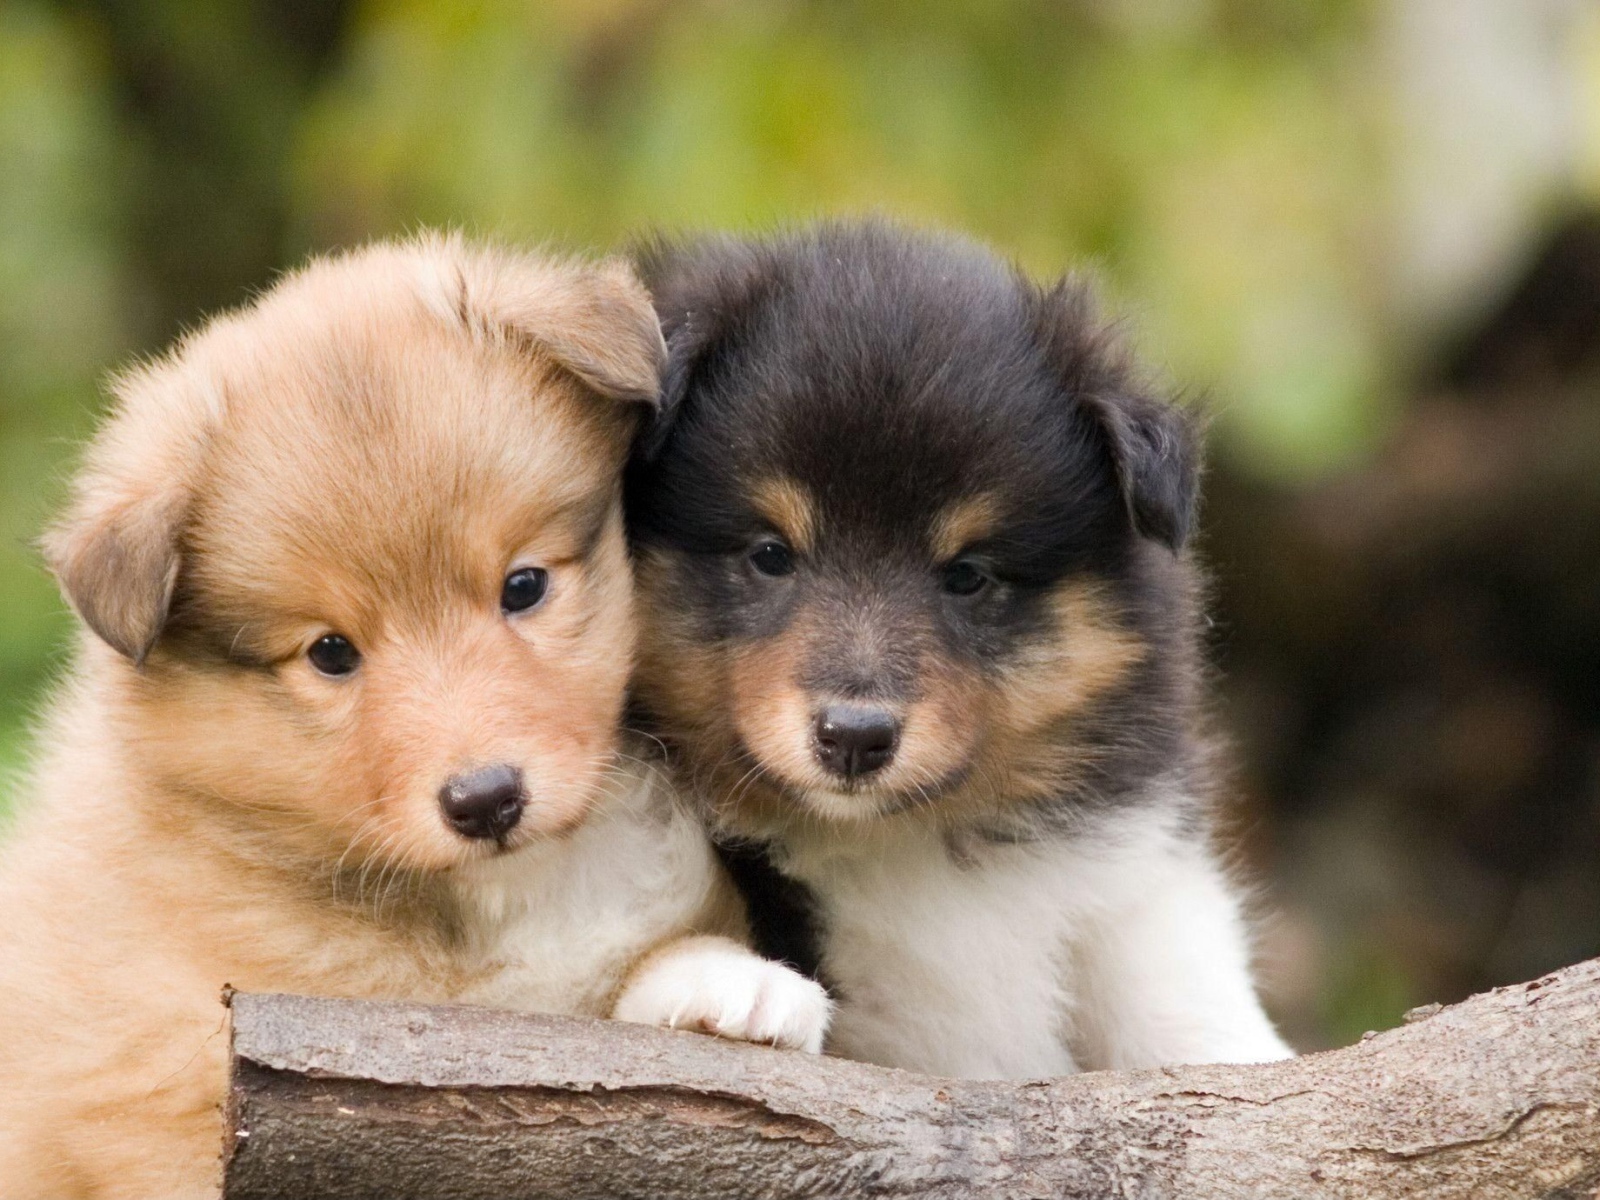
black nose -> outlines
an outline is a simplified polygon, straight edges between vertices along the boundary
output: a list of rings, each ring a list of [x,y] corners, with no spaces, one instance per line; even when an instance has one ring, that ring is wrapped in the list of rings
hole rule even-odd
[[[518,824],[525,804],[522,775],[517,768],[502,764],[483,768],[451,778],[438,793],[441,809],[452,828],[466,838],[501,840]]]
[[[848,778],[855,778],[869,774],[886,766],[893,759],[899,732],[899,724],[892,714],[880,708],[858,705],[831,705],[822,711],[816,720],[814,752],[821,765],[830,772]]]

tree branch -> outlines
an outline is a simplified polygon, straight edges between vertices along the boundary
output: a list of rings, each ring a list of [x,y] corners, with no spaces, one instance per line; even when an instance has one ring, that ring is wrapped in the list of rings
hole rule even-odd
[[[1594,1197],[1600,1184],[1600,959],[1409,1018],[1407,1025],[1338,1050],[1277,1064],[1095,1073],[1035,1082],[949,1080],[636,1026],[489,1010],[244,994],[233,996],[233,1075],[227,1125],[226,1200],[614,1198],[876,1196],[895,1197],[1296,1197]]]

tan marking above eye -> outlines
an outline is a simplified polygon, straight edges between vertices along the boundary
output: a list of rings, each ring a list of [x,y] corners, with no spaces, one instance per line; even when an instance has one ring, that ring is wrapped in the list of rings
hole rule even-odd
[[[939,513],[931,526],[930,545],[936,561],[944,562],[956,557],[971,544],[993,534],[998,528],[1003,512],[1000,502],[992,493],[982,493],[955,501]]]
[[[810,492],[802,484],[783,476],[775,476],[757,481],[748,491],[754,507],[796,551],[807,553],[814,549],[817,525],[814,503]]]

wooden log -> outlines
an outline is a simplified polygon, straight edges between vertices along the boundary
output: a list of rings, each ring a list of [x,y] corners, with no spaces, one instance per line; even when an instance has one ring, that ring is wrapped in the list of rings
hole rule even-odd
[[[242,994],[232,997],[233,1074],[227,1121],[226,1200],[479,1200],[731,1197],[1158,1197],[1211,1198],[1595,1197],[1600,1186],[1600,959],[1528,983],[1485,993],[1453,1007],[1412,1013],[1407,1024],[1343,1049],[1261,1066],[1201,1066],[1018,1082],[949,1080],[639,1026],[489,1010]]]

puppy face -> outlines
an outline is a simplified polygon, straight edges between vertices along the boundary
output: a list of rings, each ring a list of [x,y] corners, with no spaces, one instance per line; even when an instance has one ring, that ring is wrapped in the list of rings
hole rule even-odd
[[[827,226],[779,241],[660,251],[645,263],[669,335],[668,422],[629,473],[629,519],[639,550],[646,636],[638,687],[643,704],[686,753],[730,822],[747,827],[802,817],[854,819],[919,809],[953,820],[1039,801],[1105,801],[1172,766],[1188,711],[1191,586],[1178,553],[1192,516],[1196,472],[1193,430],[1181,412],[1144,394],[1071,284],[1041,293],[978,247],[867,226]]]
[[[216,799],[300,850],[358,868],[375,858],[399,868],[435,870],[574,828],[600,793],[610,760],[634,643],[629,574],[619,506],[619,471],[636,419],[628,399],[654,397],[661,341],[642,289],[621,271],[517,259],[437,239],[316,264],[241,314],[213,323],[166,361],[124,382],[121,408],[92,451],[73,510],[49,540],[50,556],[76,608],[109,645],[143,667],[113,668],[116,715],[136,766],[166,789]]]

